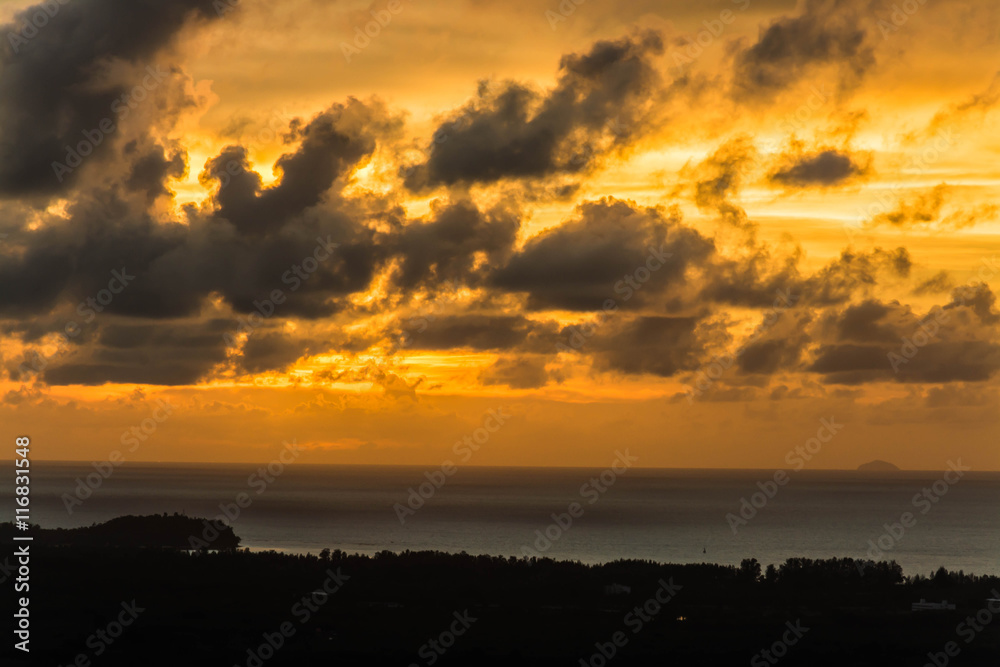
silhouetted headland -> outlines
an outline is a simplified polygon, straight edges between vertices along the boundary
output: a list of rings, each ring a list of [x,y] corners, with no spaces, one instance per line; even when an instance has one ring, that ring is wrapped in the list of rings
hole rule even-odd
[[[642,560],[620,560],[595,566],[549,559],[406,551],[359,555],[334,549],[306,555],[236,549],[239,538],[229,530],[225,548],[190,550],[187,537],[203,530],[204,519],[162,516],[124,517],[103,524],[70,530],[33,530],[31,609],[34,632],[33,665],[210,665],[250,667],[355,665],[362,666],[508,666],[769,665],[780,652],[780,665],[922,666],[949,647],[960,649],[961,665],[995,665],[1000,643],[1000,604],[987,601],[1000,596],[1000,578],[944,570],[907,578],[895,562],[795,558],[764,568],[750,557],[737,566],[706,563],[678,565]],[[0,535],[10,539],[12,524],[1,524]]]

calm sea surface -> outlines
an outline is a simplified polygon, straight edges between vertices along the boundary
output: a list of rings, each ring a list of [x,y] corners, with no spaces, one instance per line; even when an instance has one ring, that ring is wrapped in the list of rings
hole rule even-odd
[[[291,465],[269,482],[253,475],[257,465],[123,464],[70,514],[61,496],[73,493],[79,479],[95,471],[91,465],[33,462],[32,521],[46,527],[76,527],[122,515],[183,512],[191,516],[215,517],[242,492],[252,500],[232,525],[248,548],[318,553],[323,547],[370,554],[382,550],[432,550],[522,556],[525,551],[593,563],[628,557],[678,563],[705,562],[732,564],[753,556],[766,565],[794,557],[863,557],[881,537],[886,559],[896,559],[908,574],[929,573],[938,567],[1000,576],[1000,473],[968,473],[939,496],[937,502],[913,498],[942,478],[942,473],[908,472],[885,478],[849,472],[804,471],[790,473],[791,479],[734,534],[726,514],[739,514],[741,501],[759,491],[757,484],[771,479],[774,471],[682,470],[629,469],[602,492],[586,484],[602,471],[594,469],[487,468],[461,467],[402,524],[393,505],[406,506],[409,490],[427,481],[424,467],[404,467]],[[553,526],[552,514],[564,514],[575,501],[583,509],[566,530]],[[916,521],[897,538],[882,535],[908,511]],[[11,475],[5,475],[0,491],[5,508],[13,508]],[[538,537],[548,531],[548,545]]]

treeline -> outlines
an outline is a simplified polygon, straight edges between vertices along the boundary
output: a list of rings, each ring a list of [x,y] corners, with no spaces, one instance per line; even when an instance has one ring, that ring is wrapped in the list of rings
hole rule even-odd
[[[19,535],[31,535],[35,544],[50,546],[87,547],[138,547],[185,549],[191,548],[193,536],[196,541],[206,532],[207,520],[185,516],[177,513],[170,515],[165,513],[160,515],[135,516],[129,515],[115,518],[100,524],[95,523],[89,526],[67,529],[62,528],[46,529],[32,524],[27,531],[16,531],[13,523],[0,523],[0,539],[10,541],[15,532]],[[237,549],[241,541],[230,526],[212,525],[217,535],[210,543],[212,549],[221,550]]]

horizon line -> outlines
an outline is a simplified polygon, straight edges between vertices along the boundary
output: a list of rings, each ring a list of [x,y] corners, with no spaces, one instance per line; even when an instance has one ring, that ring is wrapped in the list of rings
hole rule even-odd
[[[293,464],[284,464],[289,467],[306,466],[375,467],[390,468],[441,468],[442,462],[425,464],[415,463],[337,463],[333,462],[317,463],[297,462]],[[632,465],[630,469],[656,471],[776,471],[789,469],[780,467],[690,467],[644,466]],[[217,466],[234,465],[265,465],[271,461],[123,461],[122,464],[141,465],[178,465],[189,466],[212,465]],[[532,469],[577,470],[599,469],[606,466],[524,465],[454,464],[456,468],[497,469]],[[806,467],[794,472],[859,472],[871,475],[905,473],[939,473],[946,469],[900,468],[896,470],[883,470],[867,471],[856,468],[816,468]],[[94,464],[93,460],[39,459],[32,459],[32,462],[40,462],[62,464]],[[1000,469],[980,469],[968,471],[974,473],[1000,473]],[[13,463],[14,459],[4,459],[3,463]]]

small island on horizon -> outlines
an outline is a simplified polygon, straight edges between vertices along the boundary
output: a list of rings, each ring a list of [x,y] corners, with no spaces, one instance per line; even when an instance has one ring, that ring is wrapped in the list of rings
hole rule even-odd
[[[862,464],[858,466],[857,471],[862,472],[901,472],[900,468],[892,463],[881,460],[874,460],[867,463]]]

